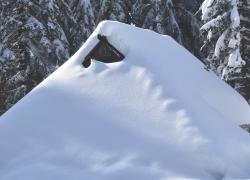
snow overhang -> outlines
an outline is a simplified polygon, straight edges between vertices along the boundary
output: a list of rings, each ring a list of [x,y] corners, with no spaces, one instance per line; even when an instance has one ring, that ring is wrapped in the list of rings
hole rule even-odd
[[[118,49],[109,42],[106,36],[99,34],[97,36],[98,41],[97,41],[95,46],[92,49],[86,56],[82,64],[85,68],[87,68],[91,65],[91,61],[92,59],[95,60],[105,63],[111,63],[118,62],[122,61],[125,57]]]

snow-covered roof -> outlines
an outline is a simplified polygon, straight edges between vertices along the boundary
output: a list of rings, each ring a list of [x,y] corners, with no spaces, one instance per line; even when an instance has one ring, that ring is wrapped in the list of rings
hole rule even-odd
[[[198,178],[203,179],[236,178],[243,178],[250,177],[250,139],[249,134],[240,128],[239,124],[250,122],[250,108],[240,95],[210,72],[206,71],[203,64],[187,51],[168,36],[163,36],[148,30],[140,29],[132,26],[110,21],[106,21],[101,23],[87,41],[72,58],[0,118],[0,180],[14,180],[22,178],[26,180],[75,179],[110,180],[125,179],[162,180],[174,178]],[[112,45],[125,55],[125,59],[121,62],[106,64],[94,60],[89,68],[83,68],[82,62],[86,56],[96,44],[98,34],[104,35]]]

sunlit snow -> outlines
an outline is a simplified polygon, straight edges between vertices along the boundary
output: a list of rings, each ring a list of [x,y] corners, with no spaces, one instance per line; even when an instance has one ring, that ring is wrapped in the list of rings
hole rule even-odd
[[[154,32],[115,22],[106,21],[101,23],[93,34],[77,53],[60,68],[0,118],[0,180],[17,180],[21,179],[30,180],[119,180],[160,180],[189,178],[208,179],[237,178],[250,178],[250,139],[249,134],[240,128],[239,124],[250,122],[250,108],[243,98],[230,87],[219,79],[211,72],[206,71],[203,64],[186,50],[169,37],[160,35]],[[123,53],[126,57],[122,62],[110,64],[94,61],[89,68],[85,69],[81,64],[85,57],[97,42],[97,34],[105,35],[110,43]]]

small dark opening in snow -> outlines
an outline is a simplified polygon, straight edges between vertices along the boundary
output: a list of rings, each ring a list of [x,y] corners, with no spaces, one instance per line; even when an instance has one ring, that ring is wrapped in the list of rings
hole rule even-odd
[[[91,65],[91,61],[92,59],[95,60],[105,63],[111,63],[123,61],[122,60],[126,57],[110,43],[108,41],[106,37],[101,35],[98,35],[99,42],[97,44],[90,52],[85,58],[82,64],[83,64],[84,67],[87,68]]]
[[[250,133],[250,124],[242,124],[244,125],[240,125],[240,127]]]

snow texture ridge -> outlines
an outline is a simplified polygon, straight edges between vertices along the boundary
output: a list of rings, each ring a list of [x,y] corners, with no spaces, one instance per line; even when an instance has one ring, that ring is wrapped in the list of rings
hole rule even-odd
[[[120,23],[109,21],[105,21],[100,24],[92,35],[74,56],[11,109],[0,118],[0,180],[32,179],[43,180],[62,179],[87,179],[100,180],[133,179],[156,180],[191,178],[207,179],[250,178],[250,142],[249,135],[238,126],[243,123],[250,123],[250,109],[244,99],[230,87],[220,80],[212,73],[205,70],[204,65],[172,39],[168,36],[163,36],[148,30],[144,30]],[[85,57],[98,41],[97,34],[106,35],[108,41],[124,54],[126,58],[121,62],[108,65],[94,60],[89,68],[83,68],[81,64]]]

